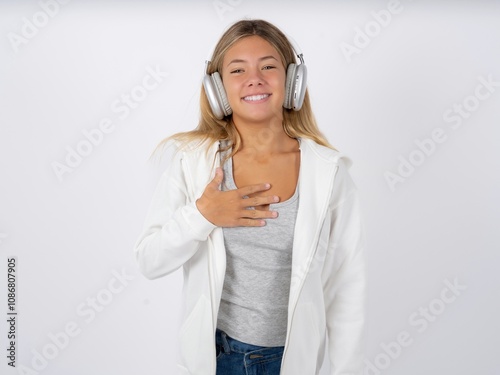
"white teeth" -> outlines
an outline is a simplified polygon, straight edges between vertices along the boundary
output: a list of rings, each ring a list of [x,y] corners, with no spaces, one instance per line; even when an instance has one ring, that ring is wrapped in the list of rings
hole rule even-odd
[[[264,99],[268,97],[270,95],[268,94],[265,94],[261,95],[256,95],[244,97],[244,100],[251,101],[256,101]]]

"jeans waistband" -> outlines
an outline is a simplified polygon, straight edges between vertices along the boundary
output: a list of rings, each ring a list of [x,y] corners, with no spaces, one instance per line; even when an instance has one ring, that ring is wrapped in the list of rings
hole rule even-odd
[[[246,353],[253,352],[252,357],[258,358],[265,355],[274,354],[278,354],[283,352],[284,348],[283,346],[273,347],[258,346],[244,343],[233,338],[229,336],[223,330],[216,329],[216,342],[223,347],[224,353],[236,352],[239,353]]]

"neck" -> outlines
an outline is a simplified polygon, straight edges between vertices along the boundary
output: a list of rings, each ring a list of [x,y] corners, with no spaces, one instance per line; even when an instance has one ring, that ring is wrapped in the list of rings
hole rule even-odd
[[[245,153],[250,152],[257,152],[261,155],[285,152],[290,150],[290,148],[297,146],[297,141],[286,134],[283,128],[282,121],[281,119],[274,119],[268,122],[248,123],[233,118],[234,124],[236,127],[241,138],[241,146],[239,152]]]

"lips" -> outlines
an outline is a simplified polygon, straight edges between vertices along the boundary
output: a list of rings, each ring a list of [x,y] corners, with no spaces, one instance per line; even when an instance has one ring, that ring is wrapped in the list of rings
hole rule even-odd
[[[255,94],[257,95],[252,95],[246,96],[242,98],[243,100],[253,102],[263,100],[269,97],[272,94]]]

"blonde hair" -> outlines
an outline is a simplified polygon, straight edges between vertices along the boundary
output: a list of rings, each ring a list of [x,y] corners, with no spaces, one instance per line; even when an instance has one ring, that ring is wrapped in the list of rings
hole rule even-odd
[[[221,72],[225,54],[235,43],[243,38],[256,35],[270,43],[278,51],[285,69],[291,63],[297,63],[293,48],[286,36],[275,26],[265,20],[241,20],[230,26],[222,36],[214,49],[211,61],[207,69],[207,74],[211,74],[217,71]],[[232,120],[232,115],[226,116],[219,121],[212,112],[205,90],[202,84],[200,96],[200,119],[196,129],[189,131],[176,133],[162,140],[154,151],[152,156],[171,139],[179,140],[182,146],[195,140],[199,141],[195,148],[209,140],[209,145],[216,141],[229,139],[228,146],[218,151],[225,151],[232,147],[231,153],[226,154],[226,159],[234,155],[241,146],[241,138]],[[319,144],[334,149],[319,129],[312,111],[308,92],[306,88],[305,98],[302,106],[299,111],[283,108],[283,129],[288,136],[294,138],[300,137],[312,139]],[[209,146],[205,149],[208,153]]]

